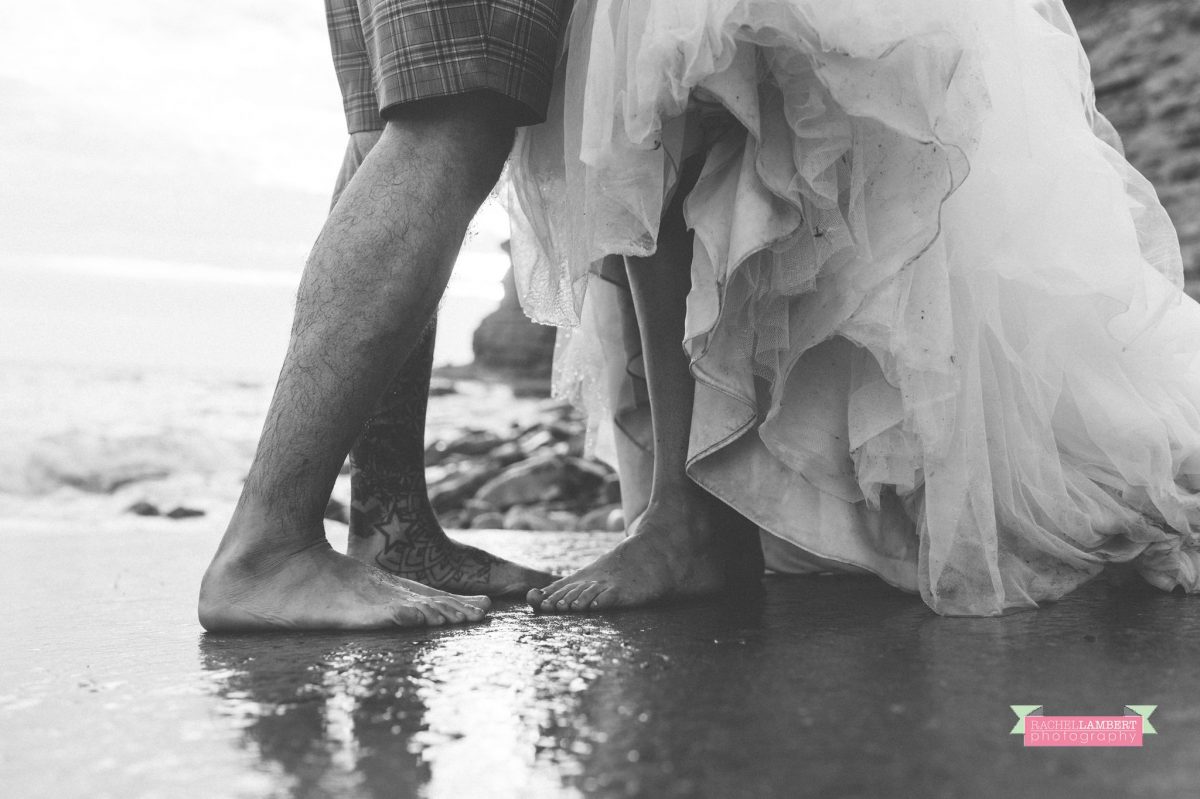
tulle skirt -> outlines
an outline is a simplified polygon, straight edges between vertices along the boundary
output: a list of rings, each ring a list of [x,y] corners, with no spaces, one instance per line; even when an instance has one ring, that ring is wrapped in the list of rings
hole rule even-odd
[[[697,384],[687,470],[694,480],[761,526],[769,566],[782,572],[834,567],[867,571],[922,596],[940,614],[993,615],[1059,598],[1114,562],[1131,562],[1155,586],[1200,591],[1200,308],[1183,294],[1178,241],[1151,185],[1126,162],[1113,129],[1096,110],[1086,57],[1060,0],[594,0],[576,5],[548,122],[518,134],[508,185],[518,289],[532,318],[563,327],[556,364],[557,390],[587,408],[601,452],[624,440],[623,474],[646,469],[644,398],[636,382],[637,338],[621,308],[621,288],[600,266],[606,256],[653,254],[662,213],[688,156],[703,155],[703,171],[685,201],[685,219],[695,234],[684,346]]]

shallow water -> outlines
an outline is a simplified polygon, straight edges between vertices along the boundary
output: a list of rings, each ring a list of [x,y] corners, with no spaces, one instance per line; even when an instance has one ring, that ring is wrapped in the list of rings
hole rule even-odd
[[[193,374],[150,369],[125,369],[0,363],[0,519],[52,521],[72,526],[100,521],[137,526],[124,511],[136,502],[149,502],[166,512],[179,505],[200,510],[215,518],[229,516],[249,467],[271,395],[272,381],[241,380],[225,374]],[[450,437],[466,425],[499,431],[537,419],[540,400],[516,397],[506,385],[462,380],[454,393],[431,397],[426,427],[427,440]],[[349,501],[349,481],[341,480],[334,495],[344,503]]]
[[[1192,796],[1200,782],[1200,603],[1132,585],[1097,584],[1043,611],[990,620],[938,619],[919,601],[866,578],[770,578],[763,601],[729,607],[717,602],[592,617],[535,617],[517,603],[501,604],[485,625],[397,633],[215,636],[204,634],[194,620],[194,591],[216,533],[162,523],[157,530],[100,535],[93,530],[0,531],[0,597],[7,612],[0,624],[0,783],[8,796],[349,796],[353,797],[700,796]],[[1159,704],[1153,720],[1159,732],[1141,749],[1026,750],[1009,731],[1016,720],[1007,705],[1045,703],[1047,714],[1119,714],[1124,703]],[[548,568],[567,569],[611,545],[613,535],[478,532],[462,534],[473,542]]]

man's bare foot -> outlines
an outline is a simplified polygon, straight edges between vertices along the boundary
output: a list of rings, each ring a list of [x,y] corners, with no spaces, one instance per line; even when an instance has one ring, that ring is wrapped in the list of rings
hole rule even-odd
[[[725,524],[729,515],[715,509],[716,500],[707,499],[683,503],[652,503],[632,527],[630,536],[615,548],[573,575],[560,579],[541,590],[529,590],[526,599],[536,612],[553,613],[582,612],[643,606],[664,600],[685,598],[717,593],[729,587],[736,578],[728,568],[736,547],[750,544],[736,524]],[[761,569],[753,578],[756,583],[761,576]]]
[[[347,554],[365,563],[370,563],[400,577],[457,594],[480,594],[493,597],[522,596],[532,588],[545,586],[556,579],[555,575],[522,566],[473,547],[452,540],[442,529],[430,509],[404,516],[392,508],[390,514],[385,512],[381,502],[361,503],[352,506],[351,530]]]
[[[464,597],[455,596],[393,576],[336,552],[323,540],[299,551],[277,557],[261,554],[249,557],[229,552],[234,546],[220,550],[205,575],[200,591],[199,616],[201,624],[211,632],[283,629],[371,629],[479,622],[490,606],[490,600],[484,596]]]
[[[522,596],[531,588],[544,586],[557,578],[550,574],[519,565],[450,539],[443,531],[430,504],[425,478],[424,457],[424,429],[434,345],[434,324],[423,333],[417,349],[393,381],[351,450],[351,515],[348,554],[362,562],[372,564],[398,576],[450,592],[493,596]]]

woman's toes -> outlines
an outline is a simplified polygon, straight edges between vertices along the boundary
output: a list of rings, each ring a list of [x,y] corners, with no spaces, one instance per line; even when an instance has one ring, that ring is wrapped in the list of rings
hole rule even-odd
[[[591,608],[592,603],[598,594],[604,590],[605,586],[599,583],[593,582],[586,585],[582,591],[573,599],[572,605],[573,609],[580,610],[586,610]]]
[[[571,588],[565,595],[562,601],[569,610],[578,610],[577,599],[583,591],[587,588],[590,583],[584,582]]]
[[[604,586],[593,598],[589,605],[591,609],[601,609],[611,607],[615,605],[618,597],[616,590],[611,586]]]
[[[544,590],[535,588],[528,591],[526,595],[526,602],[531,606],[534,611],[540,611],[545,598]]]
[[[574,586],[568,585],[551,594],[543,601],[543,607],[548,607],[557,613],[566,610],[568,606],[565,600],[566,596]]]

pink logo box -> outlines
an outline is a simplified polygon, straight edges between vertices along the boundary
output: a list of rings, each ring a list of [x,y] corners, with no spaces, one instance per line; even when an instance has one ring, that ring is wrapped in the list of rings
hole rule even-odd
[[[1011,707],[1019,719],[1011,733],[1022,734],[1025,747],[1143,747],[1143,734],[1154,734],[1156,731],[1147,719],[1157,706],[1125,706],[1125,714],[1120,716],[1048,716],[1043,714],[1042,706],[1023,705]]]
[[[1143,743],[1143,719],[1139,716],[1031,716],[1026,719],[1024,744],[1028,747],[1053,746],[1068,746],[1141,747]]]

